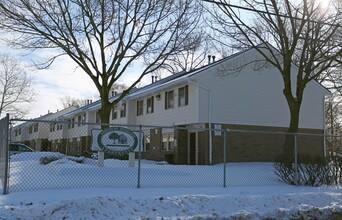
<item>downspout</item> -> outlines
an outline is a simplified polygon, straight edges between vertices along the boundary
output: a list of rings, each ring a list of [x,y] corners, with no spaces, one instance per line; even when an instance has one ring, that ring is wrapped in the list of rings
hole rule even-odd
[[[188,83],[190,83],[198,87],[199,88],[203,89],[207,91],[209,96],[208,116],[209,135],[209,164],[212,164],[212,95],[211,90],[198,84],[193,81],[192,82],[188,76],[187,81],[188,79]],[[197,152],[196,153],[197,155]]]

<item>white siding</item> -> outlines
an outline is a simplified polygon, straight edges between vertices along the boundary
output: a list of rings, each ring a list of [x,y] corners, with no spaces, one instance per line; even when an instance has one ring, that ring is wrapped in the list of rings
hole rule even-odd
[[[142,98],[129,101],[129,110],[130,124],[161,125],[181,125],[188,124],[197,123],[198,119],[198,91],[197,86],[190,84],[188,86],[188,91],[189,97],[187,106],[178,107],[178,88],[185,86],[185,84],[183,85],[164,90],[155,94],[149,94]],[[165,92],[174,90],[174,108],[170,109],[165,109]],[[150,96],[154,95],[154,112],[150,114],[146,114],[147,98],[152,97]],[[136,108],[136,101],[144,99],[143,115],[137,116]],[[160,100],[155,99],[157,94],[160,94]]]
[[[117,109],[117,119],[112,120],[112,113],[111,111],[110,118],[110,123],[115,124],[127,124],[128,120],[127,118],[128,114],[128,106],[127,106],[128,104],[126,103],[126,117],[121,117],[122,101],[121,101],[116,105],[118,106]]]
[[[251,125],[285,127],[289,127],[290,117],[288,107],[283,92],[283,84],[281,76],[274,68],[269,67],[256,70],[253,64],[246,67],[239,72],[231,72],[224,77],[219,76],[216,74],[222,70],[222,66],[218,66],[211,68],[196,76],[199,84],[210,89],[212,102],[212,123]],[[300,117],[300,128],[312,128],[323,129],[323,96],[329,93],[316,82],[310,82],[305,91]],[[208,122],[208,93],[205,89],[200,89],[200,123]],[[235,64],[234,58],[231,62]],[[225,65],[224,69],[230,65]],[[242,60],[249,60],[245,58]]]

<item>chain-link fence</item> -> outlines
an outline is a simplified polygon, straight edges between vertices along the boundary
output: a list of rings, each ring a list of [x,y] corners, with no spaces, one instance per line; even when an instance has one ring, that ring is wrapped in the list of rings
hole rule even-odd
[[[209,129],[205,126],[164,126],[122,125],[87,123],[71,121],[11,120],[13,127],[10,133],[10,140],[11,144],[19,143],[30,148],[33,152],[16,152],[10,149],[10,169],[9,188],[10,192],[47,189],[68,188],[104,187],[111,188],[206,187],[255,186],[266,186],[283,184],[275,174],[274,162],[287,156],[290,158],[291,163],[296,163],[305,157],[319,157],[323,158],[332,154],[340,154],[341,148],[325,139],[322,131],[318,131],[307,134],[302,133],[288,134],[282,131],[265,130],[253,131],[230,129],[224,126],[220,128]],[[104,160],[101,159],[104,151]]]

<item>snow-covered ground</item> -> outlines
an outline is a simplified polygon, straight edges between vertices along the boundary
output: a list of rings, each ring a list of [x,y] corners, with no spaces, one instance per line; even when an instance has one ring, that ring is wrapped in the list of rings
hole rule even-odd
[[[128,167],[128,161],[106,160],[105,167],[101,168],[96,166],[96,161],[88,159],[80,164],[64,158],[45,165],[39,164],[39,157],[50,153],[17,154],[11,158],[10,194],[0,196],[0,219],[262,219],[266,218],[273,219],[313,219],[342,219],[342,197],[341,188],[335,187],[323,187],[319,188],[287,185],[277,180],[273,173],[272,164],[262,163],[227,164],[227,188],[222,188],[223,178],[222,173],[224,165],[206,166],[177,166],[149,161],[142,161],[141,178],[141,189],[136,189],[137,164],[133,167]]]

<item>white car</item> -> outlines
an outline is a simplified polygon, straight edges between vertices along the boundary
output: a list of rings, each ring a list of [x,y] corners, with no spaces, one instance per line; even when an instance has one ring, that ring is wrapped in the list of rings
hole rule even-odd
[[[33,152],[34,150],[27,146],[27,145],[19,143],[10,143],[9,146],[10,150],[9,148],[10,156],[11,156],[15,154],[26,152]]]

